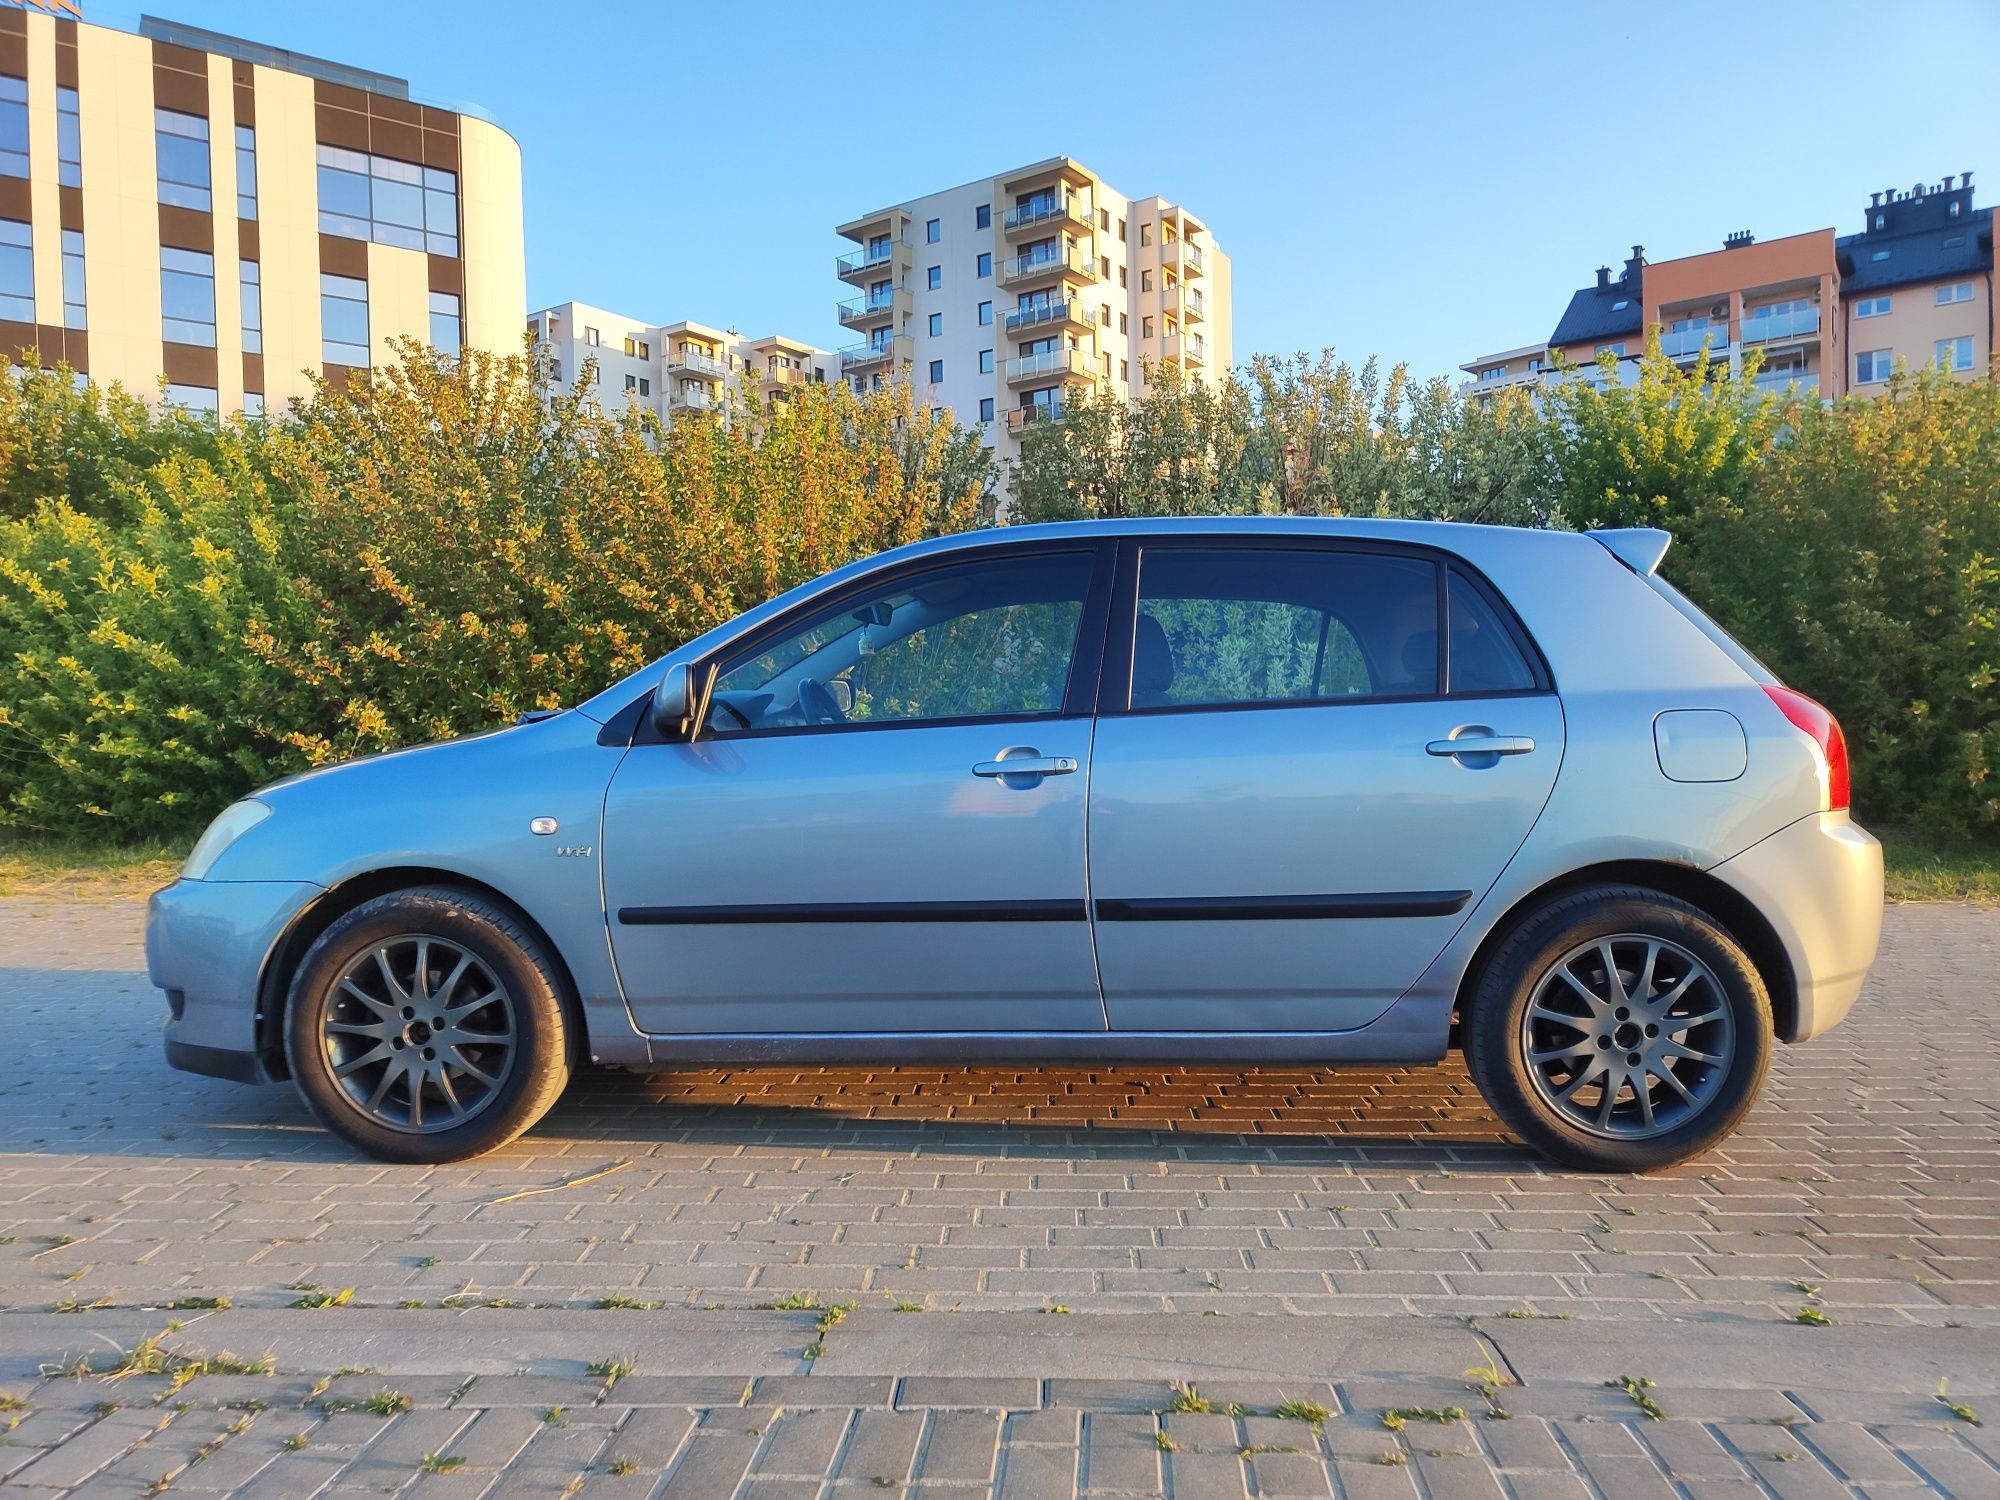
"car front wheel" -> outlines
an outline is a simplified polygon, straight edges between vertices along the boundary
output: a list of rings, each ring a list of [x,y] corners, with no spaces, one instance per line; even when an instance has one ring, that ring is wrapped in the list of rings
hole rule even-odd
[[[556,970],[542,946],[512,911],[479,895],[447,888],[422,888],[375,897],[337,919],[309,949],[294,979],[286,1014],[285,1041],[293,1078],[311,1111],[328,1129],[371,1156],[394,1162],[437,1163],[472,1157],[504,1145],[535,1123],[555,1101],[568,1079],[571,1038]]]
[[[1524,1140],[1567,1164],[1591,1170],[1642,1171],[1664,1167],[1708,1150],[1730,1134],[1754,1102],[1769,1066],[1773,1041],[1771,1005],[1762,977],[1736,940],[1705,911],[1671,896],[1641,888],[1601,887],[1568,894],[1529,916],[1496,951],[1478,986],[1463,1030],[1472,1080],[1505,1125]]]

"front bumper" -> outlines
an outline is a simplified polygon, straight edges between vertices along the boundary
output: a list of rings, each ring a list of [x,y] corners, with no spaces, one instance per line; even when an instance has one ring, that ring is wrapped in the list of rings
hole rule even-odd
[[[259,1054],[258,993],[266,961],[291,920],[320,893],[320,886],[303,882],[212,882],[181,880],[154,893],[150,901],[146,937],[147,963],[152,983],[166,992],[169,1014],[163,1030],[167,1062],[174,1068],[247,1082],[272,1082],[271,1072]]]
[[[1781,829],[1710,872],[1743,894],[1772,925],[1791,963],[1797,991],[1796,1015],[1781,1037],[1788,1042],[1806,1041],[1838,1024],[1852,1006],[1876,956],[1883,919],[1883,861],[1880,843],[1842,812],[1813,814]]]

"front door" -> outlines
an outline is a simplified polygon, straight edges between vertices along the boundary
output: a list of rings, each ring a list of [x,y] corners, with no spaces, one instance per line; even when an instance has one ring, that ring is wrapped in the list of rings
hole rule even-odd
[[[1106,695],[1118,695],[1098,725],[1092,765],[1089,848],[1100,975],[1111,1029],[1139,1031],[1340,1031],[1368,1024],[1421,975],[1525,839],[1550,794],[1564,743],[1561,709],[1528,645],[1480,585],[1427,552],[1205,544],[1146,545],[1118,606]]]
[[[606,904],[619,976],[639,1028],[650,1033],[813,1033],[1103,1030],[1085,891],[1085,789],[1111,548],[1001,548],[879,575],[788,615],[720,655],[708,719],[693,743],[635,743],[608,788],[603,837]]]

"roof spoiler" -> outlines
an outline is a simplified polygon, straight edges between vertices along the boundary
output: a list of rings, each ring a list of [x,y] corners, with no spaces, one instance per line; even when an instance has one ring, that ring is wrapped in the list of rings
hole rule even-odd
[[[1672,534],[1660,528],[1592,529],[1585,534],[1603,546],[1615,557],[1640,576],[1653,575],[1672,542]]]

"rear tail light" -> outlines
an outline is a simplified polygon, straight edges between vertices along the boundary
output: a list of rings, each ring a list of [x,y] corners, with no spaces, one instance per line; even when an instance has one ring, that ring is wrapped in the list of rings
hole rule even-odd
[[[1766,685],[1764,690],[1776,706],[1793,725],[1811,738],[1820,750],[1827,767],[1827,810],[1847,810],[1850,805],[1850,771],[1846,741],[1839,724],[1826,708],[1806,695],[1782,686]]]

